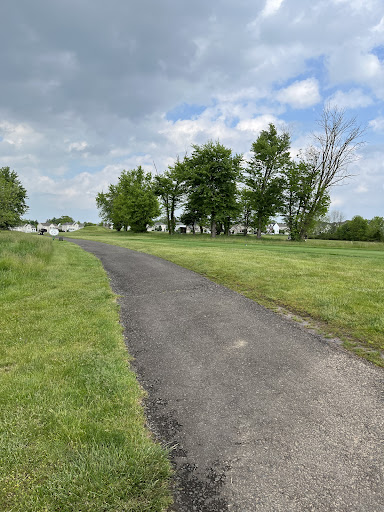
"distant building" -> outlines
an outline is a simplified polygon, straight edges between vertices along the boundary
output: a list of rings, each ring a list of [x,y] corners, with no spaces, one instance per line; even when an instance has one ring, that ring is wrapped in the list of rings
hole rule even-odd
[[[244,225],[240,224],[234,224],[230,229],[230,234],[244,234],[246,229],[247,233],[248,234],[253,234],[254,232],[253,228],[249,227],[247,229]]]
[[[58,225],[58,229],[65,232],[71,232],[76,231],[80,229],[84,228],[84,223],[81,223],[76,222],[72,223],[68,223],[60,224]]]
[[[275,223],[268,225],[266,230],[267,234],[281,234],[288,235],[290,231],[287,225],[282,223],[278,223],[276,221]]]
[[[159,231],[163,232],[167,231],[167,226],[165,223],[158,221],[151,226],[147,226],[147,231]]]
[[[17,231],[27,233],[36,233],[37,231],[36,227],[35,226],[28,223],[27,223],[23,225],[10,228],[10,230],[15,231]]]

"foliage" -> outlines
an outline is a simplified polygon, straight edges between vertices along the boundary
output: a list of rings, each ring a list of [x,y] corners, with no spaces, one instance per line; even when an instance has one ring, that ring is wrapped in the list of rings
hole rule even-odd
[[[29,209],[26,203],[27,195],[26,190],[22,185],[15,171],[11,171],[9,167],[2,167],[0,170],[0,229],[8,229],[9,227],[18,226],[21,222],[21,216]]]
[[[188,197],[186,208],[187,212],[196,214],[200,221],[205,218],[209,218],[211,225],[211,236],[216,237],[216,222],[223,221],[229,217],[235,217],[238,210],[236,199],[237,189],[237,184],[240,174],[242,155],[232,156],[232,150],[225,147],[218,142],[209,141],[201,146],[193,145],[193,151],[191,156],[185,159],[186,169],[186,182]]]
[[[340,211],[336,210],[332,210],[328,213],[318,218],[312,230],[311,229],[309,235],[312,239],[315,237],[325,239],[333,239],[336,237],[332,235],[334,235],[339,226],[341,226],[344,221],[344,215]]]
[[[357,124],[356,118],[346,118],[345,110],[334,107],[326,106],[323,111],[321,118],[316,122],[321,130],[313,135],[314,143],[307,151],[307,158],[318,171],[321,177],[322,188],[327,188],[338,183],[351,176],[348,172],[348,165],[356,160],[356,152],[363,144],[361,137],[364,132],[363,128]]]
[[[55,217],[46,220],[46,223],[50,223],[58,225],[59,224],[72,224],[75,222],[73,218],[67,215],[63,215],[63,216],[57,218]]]
[[[251,204],[255,214],[258,238],[261,238],[261,233],[272,217],[278,213],[282,207],[283,188],[284,182],[281,177],[281,174],[289,164],[290,160],[289,147],[290,149],[290,137],[288,133],[278,135],[274,125],[271,122],[268,130],[263,130],[256,141],[252,145],[252,156],[248,164],[246,171],[245,182],[250,191]]]
[[[147,230],[147,225],[153,223],[153,219],[160,214],[160,210],[157,198],[155,193],[151,173],[145,173],[141,166],[136,169],[122,172],[117,185],[110,185],[107,193],[100,192],[96,198],[96,204],[100,211],[100,216],[107,222],[112,222],[115,229],[120,230],[129,228],[135,232],[143,232]]]
[[[309,164],[302,161],[298,164],[293,162],[285,171],[285,179],[286,187],[284,191],[285,199],[285,214],[284,218],[290,231],[290,239],[299,241],[303,239],[314,226],[319,217],[322,217],[328,210],[330,199],[326,190],[319,190],[318,175],[317,169]]]
[[[343,240],[370,241],[384,241],[384,218],[376,216],[371,220],[367,220],[360,216],[354,216],[352,220],[346,222],[339,226],[331,238]]]
[[[346,119],[344,111],[337,108],[327,107],[323,111],[322,116],[318,122],[320,131],[313,135],[314,144],[301,154],[299,163],[294,164],[285,171],[286,182],[286,204],[285,219],[291,231],[291,239],[296,240],[302,240],[314,225],[317,219],[325,214],[329,205],[329,194],[330,188],[349,177],[348,166],[356,157],[356,151],[361,145],[362,128],[357,124],[355,118]],[[304,191],[300,192],[300,187],[304,187]]]
[[[169,234],[174,234],[176,222],[175,213],[176,208],[181,205],[185,191],[185,169],[183,163],[177,160],[174,166],[169,166],[167,171],[163,175],[155,176],[154,181],[154,191],[157,196],[159,196],[165,211],[168,229]]]
[[[38,221],[37,220],[27,219],[23,219],[25,218],[21,219],[21,223],[24,224],[29,224],[36,227],[36,229],[38,225]]]
[[[110,184],[106,193],[102,192],[98,193],[96,197],[96,204],[99,211],[99,215],[105,222],[113,224],[114,228],[120,231],[122,227],[122,224],[116,208],[114,210],[114,202],[118,194],[116,185]]]
[[[196,227],[196,223],[201,219],[201,215],[196,211],[188,210],[184,210],[180,217],[180,221],[184,223],[186,226],[190,226],[192,230],[193,234],[195,234]]]
[[[253,210],[254,201],[253,203],[254,194],[252,190],[248,188],[243,188],[239,194],[239,204],[240,212],[238,220],[244,227],[244,235],[246,236],[248,233],[248,228],[252,226],[256,225],[254,217],[254,208]]]
[[[368,221],[367,238],[367,240],[372,241],[379,241],[384,242],[384,219],[383,217],[375,216],[374,218]]]

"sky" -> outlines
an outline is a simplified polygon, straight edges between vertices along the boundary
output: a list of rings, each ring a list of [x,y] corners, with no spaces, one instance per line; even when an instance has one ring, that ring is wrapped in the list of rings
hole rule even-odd
[[[191,153],[191,145],[217,141],[246,157],[261,131],[273,122],[279,131],[289,130],[293,154],[307,147],[325,105],[337,106],[364,128],[364,144],[348,171],[355,176],[331,191],[331,211],[340,211],[346,220],[357,214],[369,219],[384,214],[384,0],[186,0],[2,0],[0,6],[0,167],[8,166],[16,172],[27,191],[29,210],[24,217],[44,221],[48,218],[70,215],[77,221],[99,222],[95,196],[117,180],[121,172],[142,165],[146,171],[161,173],[179,157]]]

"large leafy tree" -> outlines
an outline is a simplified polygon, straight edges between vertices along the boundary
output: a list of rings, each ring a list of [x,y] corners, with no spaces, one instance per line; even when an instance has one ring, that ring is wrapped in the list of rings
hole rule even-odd
[[[317,221],[325,215],[328,210],[330,202],[329,194],[324,191],[321,195],[317,189],[318,174],[316,169],[308,163],[302,161],[298,163],[292,162],[290,166],[285,169],[285,181],[286,187],[284,191],[285,197],[285,220],[290,231],[290,238],[293,240],[302,240],[314,227]]]
[[[170,235],[174,234],[176,222],[175,211],[182,203],[185,192],[185,165],[178,159],[174,166],[169,166],[167,171],[160,175],[154,177],[154,192],[160,199],[166,215],[167,221],[168,231]]]
[[[257,237],[261,238],[261,233],[271,218],[281,210],[284,184],[281,174],[289,164],[290,160],[290,138],[289,134],[285,132],[279,135],[274,125],[271,123],[268,130],[263,130],[257,139],[252,145],[252,155],[247,167],[244,181],[251,192],[251,197],[252,207],[255,212],[255,216],[257,231]]]
[[[346,118],[344,110],[327,106],[324,110],[318,123],[320,130],[313,135],[313,144],[302,154],[298,164],[294,164],[286,169],[286,212],[285,219],[291,231],[291,240],[302,240],[314,224],[318,218],[325,214],[329,206],[329,196],[331,187],[339,183],[348,177],[348,166],[356,157],[356,151],[362,143],[361,138],[363,130],[356,122],[355,118]]]
[[[0,229],[6,229],[20,224],[22,215],[29,209],[26,203],[27,195],[25,188],[22,185],[16,172],[7,167],[2,167],[0,170]]]
[[[374,218],[369,221],[368,222],[367,239],[371,241],[384,241],[384,219],[383,217],[375,216]]]
[[[151,173],[145,173],[141,166],[136,169],[122,172],[118,180],[118,184],[109,186],[108,192],[104,193],[99,193],[96,198],[96,204],[100,210],[100,214],[104,221],[112,222],[116,230],[129,229],[135,232],[143,232],[147,230],[147,225],[152,223],[154,218],[160,214],[159,204],[155,193]]]
[[[351,221],[347,221],[338,228],[336,232],[336,238],[344,240],[364,241],[368,239],[369,221],[358,215],[353,217]]]
[[[106,222],[111,223],[116,230],[120,231],[124,226],[122,215],[122,211],[117,208],[118,189],[117,185],[110,184],[108,188],[108,192],[101,192],[97,194],[96,199],[96,205],[99,210],[99,214],[102,219]]]
[[[232,150],[217,142],[209,141],[201,146],[193,145],[193,151],[190,157],[185,159],[186,167],[186,181],[188,196],[186,211],[199,213],[200,219],[209,218],[211,226],[211,236],[216,237],[216,225],[218,221],[222,222],[229,217],[234,217],[238,210],[236,201],[237,189],[237,181],[240,175],[242,155],[232,155]]]

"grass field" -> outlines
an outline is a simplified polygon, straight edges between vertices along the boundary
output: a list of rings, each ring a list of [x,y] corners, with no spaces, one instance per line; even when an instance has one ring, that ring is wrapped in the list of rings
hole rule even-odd
[[[10,512],[109,512],[136,512],[163,511],[171,501],[169,483],[171,471],[166,452],[152,439],[146,428],[141,402],[144,394],[130,368],[118,317],[118,306],[99,261],[73,244],[45,237],[0,231],[0,510]]]
[[[70,234],[71,237],[91,239],[156,255],[202,274],[213,280],[237,291],[271,308],[282,307],[301,317],[312,320],[320,331],[329,336],[340,336],[346,347],[379,365],[384,366],[383,352],[384,346],[384,243],[309,240],[303,244],[287,241],[285,237],[273,236],[264,238],[260,241],[253,237],[218,237],[213,240],[207,236],[177,235],[172,237],[163,233],[132,234],[128,232],[116,232],[97,227],[92,227]]]

